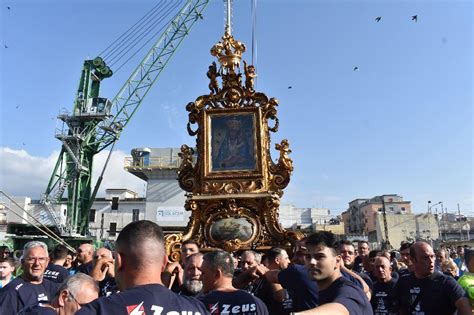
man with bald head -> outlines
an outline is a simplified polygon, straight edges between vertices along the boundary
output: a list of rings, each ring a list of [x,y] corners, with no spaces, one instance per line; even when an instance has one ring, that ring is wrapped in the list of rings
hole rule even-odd
[[[461,286],[452,277],[445,275],[435,270],[435,255],[431,246],[425,242],[416,242],[410,248],[410,259],[413,265],[414,273],[400,275],[398,282],[395,289],[396,295],[396,302],[399,309],[399,314],[423,314],[427,315],[444,314],[453,314],[456,310],[458,315],[465,315],[472,314],[471,306]]]
[[[83,243],[78,247],[77,252],[77,256],[76,261],[80,262],[80,266],[77,267],[76,272],[81,272],[90,275],[93,265],[93,259],[94,247],[92,244],[88,243]]]
[[[156,224],[150,221],[143,220],[130,223],[120,232],[116,241],[115,278],[121,292],[100,298],[83,307],[77,314],[176,314],[199,315],[208,314],[203,304],[193,298],[177,295],[162,285],[161,275],[167,263],[167,258],[165,254],[163,230]]]
[[[373,285],[373,291],[372,295],[371,300],[372,307],[375,315],[398,314],[396,310],[395,302],[393,298],[393,293],[398,279],[392,278],[392,269],[390,260],[385,256],[378,256],[375,258],[373,271],[376,279],[375,283]]]

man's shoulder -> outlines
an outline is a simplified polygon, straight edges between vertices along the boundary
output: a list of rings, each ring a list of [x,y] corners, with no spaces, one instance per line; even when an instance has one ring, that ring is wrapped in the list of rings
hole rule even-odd
[[[17,291],[21,288],[29,285],[29,282],[25,281],[22,277],[17,277],[11,281],[4,287],[0,289],[0,295],[4,294],[6,292],[13,292]]]
[[[53,264],[49,264],[46,269],[47,270],[51,270],[61,272],[65,273],[64,272],[68,273],[68,270],[62,266],[60,265]]]
[[[214,290],[201,297],[200,299],[205,300],[230,300],[245,303],[243,302],[251,301],[255,301],[263,303],[262,300],[248,292],[244,290],[239,290],[228,292],[221,291],[217,290]]]
[[[80,310],[77,314],[111,314],[117,311],[117,314],[121,310],[126,309],[130,313],[135,310],[136,313],[144,314],[152,311],[156,308],[160,308],[172,311],[185,311],[190,314],[197,312],[205,311],[204,305],[195,298],[185,296],[181,296],[158,284],[149,284],[128,289],[122,292],[116,293],[106,297],[102,297],[90,303]]]
[[[300,279],[304,279],[308,278],[309,279],[307,270],[304,266],[295,264],[291,264],[285,269],[280,271],[278,275],[278,278],[279,282],[294,282],[302,280]]]
[[[30,306],[28,306],[24,309],[20,310],[18,314],[33,315],[57,315],[57,313],[53,308],[46,306],[42,303],[38,303],[38,304]]]

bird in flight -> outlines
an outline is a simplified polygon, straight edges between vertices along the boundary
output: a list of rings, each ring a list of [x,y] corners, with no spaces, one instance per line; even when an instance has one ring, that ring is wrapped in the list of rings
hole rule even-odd
[[[411,20],[417,22],[417,17],[418,19],[417,15],[414,15],[414,17],[413,15],[411,19],[413,19]]]
[[[375,21],[378,22],[380,21],[382,17],[379,16],[375,18]]]
[[[5,43],[4,48],[8,48],[8,47]]]
[[[9,6],[7,6],[7,9],[10,10],[12,8]]]
[[[359,70],[358,66],[355,66],[353,69],[353,71],[355,71]]]
[[[288,89],[292,89],[292,86],[288,86]]]

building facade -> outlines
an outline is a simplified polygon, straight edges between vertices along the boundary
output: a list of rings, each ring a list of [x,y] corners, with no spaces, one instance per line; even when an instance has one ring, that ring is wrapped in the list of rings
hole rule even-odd
[[[397,214],[395,215],[411,214],[411,201],[404,201],[402,197],[395,194],[389,194],[387,195],[377,196],[372,198],[356,199],[350,202],[349,203],[349,208],[341,214],[346,234],[368,235],[376,230],[377,215],[382,214],[385,209],[385,214]]]

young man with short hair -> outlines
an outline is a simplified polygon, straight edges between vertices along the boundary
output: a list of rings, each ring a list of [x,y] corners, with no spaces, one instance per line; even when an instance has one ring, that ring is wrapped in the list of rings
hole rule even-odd
[[[335,248],[335,239],[333,233],[322,231],[313,234],[308,237],[306,241],[307,251],[305,255],[305,264],[311,279],[317,283],[319,290],[319,302],[320,306],[297,314],[340,315],[361,315],[372,314],[372,308],[364,292],[353,283],[342,276],[340,269],[343,263]]]
[[[15,266],[15,262],[13,258],[9,257],[1,258],[0,256],[0,289],[4,287],[10,282],[14,279],[13,272],[14,274]]]

